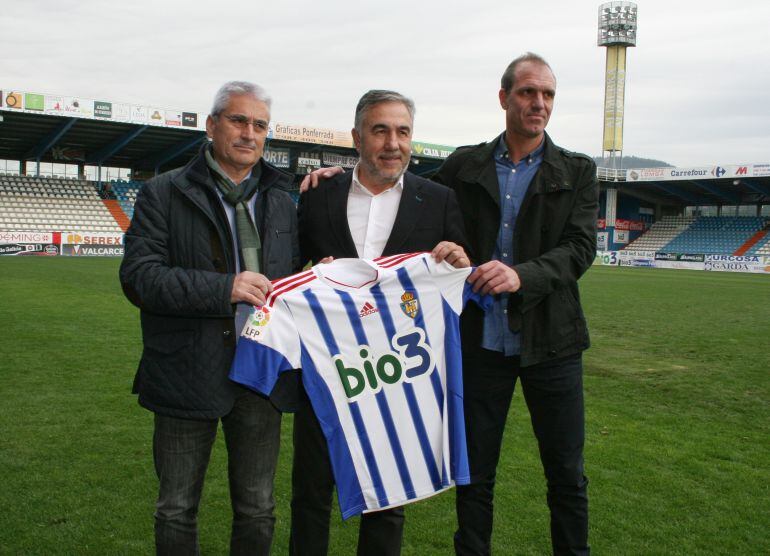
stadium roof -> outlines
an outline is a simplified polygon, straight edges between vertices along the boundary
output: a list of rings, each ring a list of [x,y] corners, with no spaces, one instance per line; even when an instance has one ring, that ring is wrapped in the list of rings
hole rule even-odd
[[[5,89],[0,91],[0,159],[27,161],[86,164],[96,166],[119,167],[153,172],[165,170],[183,165],[195,154],[200,143],[204,141],[206,114],[194,112],[66,96],[44,94]],[[339,165],[352,167],[357,156],[349,130],[343,131],[277,122],[271,122],[268,136],[270,148],[265,157],[275,164],[302,174],[322,165]],[[435,168],[453,151],[453,147],[412,141],[413,171],[424,173]]]
[[[116,113],[119,105],[91,101],[90,112],[73,112],[72,106],[64,106],[70,98],[24,94],[24,103],[30,103],[30,97],[40,97],[38,109],[13,109],[8,102],[10,94],[22,99],[22,93],[0,93],[0,99],[6,100],[0,108],[0,159],[65,163],[128,168],[152,173],[182,166],[194,156],[200,143],[205,140],[204,115],[190,112],[165,111],[144,107],[145,123],[134,122],[134,106],[126,107],[124,121],[120,121]],[[743,165],[717,165],[688,168],[658,168],[615,170],[600,168],[598,176],[603,187],[616,187],[620,192],[652,203],[673,206],[741,205],[770,204],[770,164],[747,164]],[[322,165],[341,165],[351,167],[357,156],[348,132],[271,122],[270,139],[271,162],[300,174]],[[454,148],[413,141],[411,171],[422,174],[435,170]],[[53,115],[54,108],[49,109],[49,101],[63,98],[62,107],[72,110],[67,114]],[[109,117],[99,115],[98,110],[107,105]],[[152,121],[159,114],[158,121]]]
[[[617,188],[619,192],[651,202],[666,205],[690,205],[694,206],[770,204],[770,164],[747,164],[743,165],[717,165],[683,168],[676,167],[632,169],[614,171],[609,169],[599,168],[599,178],[603,186]]]
[[[85,163],[91,165],[143,169],[154,169],[157,165],[163,169],[184,164],[197,151],[193,147],[205,139],[205,132],[195,129],[157,127],[145,125],[10,111],[0,112],[4,120],[0,124],[0,159],[21,160],[39,160],[43,162],[70,163]]]

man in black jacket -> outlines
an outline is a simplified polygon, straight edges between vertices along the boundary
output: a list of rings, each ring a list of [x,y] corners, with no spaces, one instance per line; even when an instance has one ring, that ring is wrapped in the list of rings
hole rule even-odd
[[[544,131],[553,107],[556,83],[549,65],[540,57],[529,52],[513,61],[503,75],[498,99],[506,114],[506,131],[491,142],[456,150],[432,178],[454,189],[461,207],[471,250],[480,265],[469,278],[475,289],[496,294],[497,302],[485,313],[470,304],[463,313],[462,328],[466,427],[472,483],[457,489],[457,512],[459,527],[454,539],[457,555],[481,555],[490,553],[495,476],[507,414],[516,381],[520,379],[547,480],[547,499],[551,515],[551,537],[554,554],[589,554],[587,482],[583,469],[584,419],[581,352],[589,346],[588,331],[579,300],[577,281],[594,260],[599,188],[592,159],[557,147]]]
[[[467,267],[470,263],[462,246],[466,243],[460,211],[454,194],[451,190],[407,172],[410,156],[415,104],[411,100],[393,91],[373,90],[364,94],[357,105],[353,138],[361,159],[353,171],[335,176],[320,187],[306,192],[300,198],[299,213],[300,243],[303,262],[309,260],[315,263],[327,258],[371,258],[396,254],[432,250],[436,260],[444,260],[458,267]],[[292,484],[292,515],[290,553],[296,556],[326,556],[328,548],[330,511],[334,482],[327,445],[317,418],[308,402],[296,413],[294,421],[294,454]],[[361,519],[358,543],[358,556],[393,556],[400,553],[404,519],[403,507],[398,507],[364,514]]]
[[[251,305],[262,305],[274,279],[296,272],[299,262],[296,208],[284,189],[293,178],[261,160],[270,116],[270,99],[259,86],[245,82],[228,82],[218,91],[206,126],[210,140],[187,166],[161,175],[144,185],[137,198],[134,215],[125,240],[125,254],[119,274],[126,297],[140,309],[144,349],[133,386],[141,405],[154,412],[153,458],[160,485],[155,515],[155,536],[157,554],[198,554],[197,514],[207,463],[221,419],[228,452],[228,469],[233,516],[231,554],[269,554],[274,525],[272,489],[280,436],[280,413],[266,400],[227,379],[238,334]]]

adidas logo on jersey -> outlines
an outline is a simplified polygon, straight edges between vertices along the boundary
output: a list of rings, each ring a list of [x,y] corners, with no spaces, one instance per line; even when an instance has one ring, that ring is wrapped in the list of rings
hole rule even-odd
[[[380,311],[369,302],[367,301],[363,306],[360,311],[359,315],[362,317],[373,314],[378,312]]]

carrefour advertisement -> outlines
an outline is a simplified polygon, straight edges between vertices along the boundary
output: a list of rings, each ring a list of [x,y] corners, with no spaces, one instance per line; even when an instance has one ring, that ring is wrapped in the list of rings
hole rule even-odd
[[[627,169],[626,176],[628,182],[641,181],[669,181],[680,180],[755,177],[770,175],[770,164],[747,164],[743,165],[725,164],[724,165],[689,167],[680,167],[645,168]]]

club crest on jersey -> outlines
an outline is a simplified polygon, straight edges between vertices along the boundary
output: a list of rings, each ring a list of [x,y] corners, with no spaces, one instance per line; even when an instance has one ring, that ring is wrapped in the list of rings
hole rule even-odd
[[[401,297],[400,307],[404,314],[413,319],[415,318],[419,310],[419,301],[417,300],[412,292],[404,292]]]

